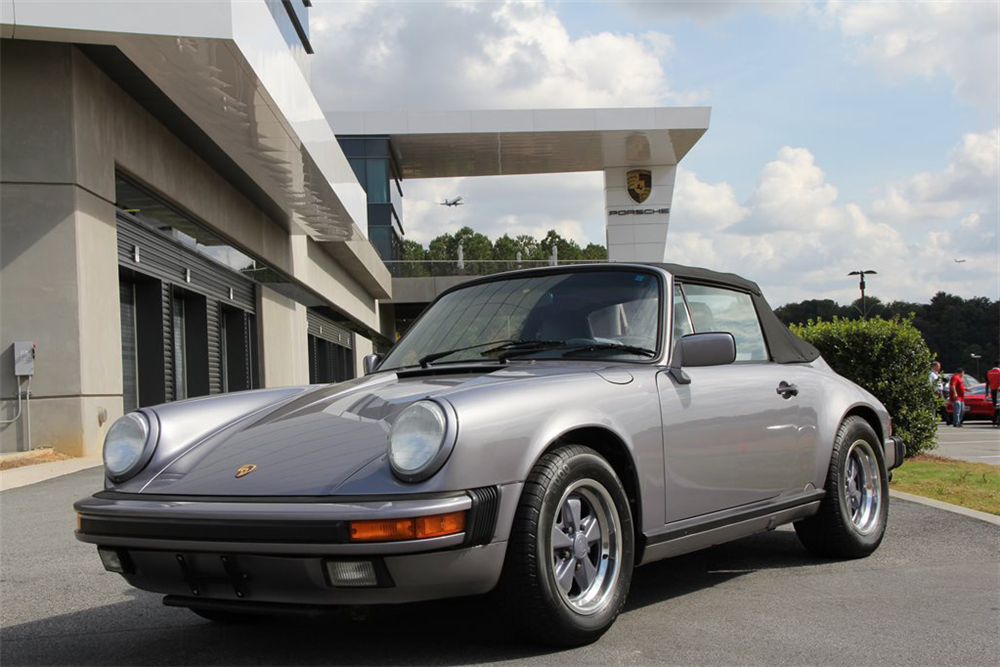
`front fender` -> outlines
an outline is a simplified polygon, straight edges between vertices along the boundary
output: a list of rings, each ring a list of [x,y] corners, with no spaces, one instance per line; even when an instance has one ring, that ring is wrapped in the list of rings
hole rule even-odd
[[[663,459],[659,401],[653,381],[655,372],[633,371],[634,380],[627,384],[614,384],[591,372],[533,379],[530,383],[515,383],[468,388],[435,397],[450,402],[458,416],[458,438],[450,457],[440,472],[424,482],[413,484],[402,483],[392,475],[386,456],[373,461],[337,488],[336,494],[428,493],[449,492],[487,486],[522,483],[550,444],[574,429],[592,427],[608,431],[624,443],[638,473],[643,505],[643,524],[663,526]]]

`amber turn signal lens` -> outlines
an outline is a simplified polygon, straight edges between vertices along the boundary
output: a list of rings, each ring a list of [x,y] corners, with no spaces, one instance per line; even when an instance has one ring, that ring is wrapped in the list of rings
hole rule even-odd
[[[446,514],[406,519],[355,521],[350,522],[350,538],[352,542],[378,542],[420,539],[450,535],[464,532],[466,511],[460,511]]]
[[[464,532],[465,526],[466,512],[461,511],[446,514],[416,518],[416,535],[418,539],[442,536]]]

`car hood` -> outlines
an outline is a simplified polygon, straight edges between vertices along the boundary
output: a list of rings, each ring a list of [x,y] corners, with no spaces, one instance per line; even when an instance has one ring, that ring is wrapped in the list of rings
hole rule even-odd
[[[147,494],[238,496],[328,496],[365,465],[386,454],[388,432],[398,413],[417,400],[434,396],[445,400],[453,393],[489,384],[524,382],[538,377],[595,371],[591,364],[581,363],[570,366],[551,364],[513,364],[509,366],[443,366],[432,369],[382,373],[340,384],[316,387],[231,423],[183,449],[183,453],[150,473],[140,489],[127,489]],[[162,433],[170,432],[169,420],[184,420],[184,411],[175,409],[160,415]],[[245,466],[255,466],[252,471],[237,478],[237,472]]]

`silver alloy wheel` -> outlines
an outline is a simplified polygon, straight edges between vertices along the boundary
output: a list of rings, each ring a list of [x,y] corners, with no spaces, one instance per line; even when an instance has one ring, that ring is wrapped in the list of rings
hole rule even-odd
[[[881,476],[877,458],[870,444],[864,440],[856,440],[851,446],[847,454],[844,484],[845,506],[858,533],[865,535],[871,534],[878,528],[880,521],[880,511],[882,499]]]
[[[570,608],[580,614],[589,615],[601,610],[614,595],[620,574],[622,549],[620,520],[616,506],[608,491],[592,478],[575,481],[563,494],[550,530],[551,550],[550,564],[560,595]]]

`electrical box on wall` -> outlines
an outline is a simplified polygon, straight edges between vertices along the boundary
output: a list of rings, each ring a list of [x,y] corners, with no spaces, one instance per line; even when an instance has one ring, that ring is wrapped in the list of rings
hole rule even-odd
[[[36,348],[35,344],[31,341],[15,341],[13,345],[14,361],[14,374],[17,376],[32,376],[34,373],[34,364]]]

